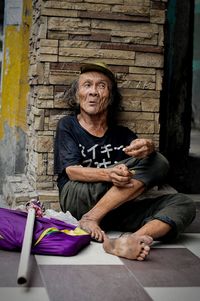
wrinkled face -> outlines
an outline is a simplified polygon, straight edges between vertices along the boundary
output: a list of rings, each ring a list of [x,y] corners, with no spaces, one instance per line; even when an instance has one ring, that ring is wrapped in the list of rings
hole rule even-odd
[[[107,76],[102,73],[94,71],[90,71],[80,75],[79,80],[77,95],[77,99],[79,103],[80,107],[80,111],[83,111],[89,115],[94,115],[101,114],[106,112],[110,101],[111,81]]]

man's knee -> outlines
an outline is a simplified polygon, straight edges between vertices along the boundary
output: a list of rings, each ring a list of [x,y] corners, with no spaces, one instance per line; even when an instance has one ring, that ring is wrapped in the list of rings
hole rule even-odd
[[[195,203],[191,198],[184,194],[180,193],[178,193],[177,196],[177,205],[182,207],[183,213],[185,213],[186,219],[186,223],[189,225],[194,219],[196,215],[196,207]]]
[[[135,178],[144,182],[147,188],[163,184],[164,183],[168,173],[169,169],[169,163],[167,159],[160,153],[159,152],[155,152],[148,157],[140,160],[134,169],[136,174]]]
[[[89,211],[99,200],[102,196],[106,193],[108,185],[106,182],[91,183],[74,181],[68,181],[64,186],[61,192],[60,193],[59,198],[60,204],[62,211],[67,212],[65,211],[70,211],[72,215],[78,219],[80,219],[82,215]]]
[[[156,155],[156,159],[158,160],[158,164],[159,164],[165,174],[167,174],[169,170],[169,163],[166,157],[164,157],[161,153],[157,152]]]
[[[186,195],[181,193],[177,193],[175,194],[167,195],[162,198],[162,204],[163,208],[155,215],[159,218],[160,216],[167,217],[167,219],[171,220],[176,226],[176,230],[177,234],[178,234],[184,231],[186,227],[190,225],[194,219],[196,215],[196,207],[194,201]]]

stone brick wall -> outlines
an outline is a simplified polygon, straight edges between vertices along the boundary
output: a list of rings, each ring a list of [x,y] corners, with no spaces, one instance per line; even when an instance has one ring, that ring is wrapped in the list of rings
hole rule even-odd
[[[115,73],[123,96],[122,110],[119,116],[120,122],[128,126],[137,132],[139,136],[152,137],[158,146],[159,134],[159,110],[160,92],[162,88],[164,36],[163,32],[164,26],[167,0],[160,1],[156,0],[68,0],[33,0],[33,21],[30,44],[30,83],[31,89],[28,110],[28,122],[29,126],[27,152],[27,174],[30,184],[37,190],[56,190],[55,177],[53,173],[53,146],[56,124],[62,115],[69,113],[69,109],[63,98],[64,91],[79,73],[80,64],[87,61],[103,61],[108,64]]]

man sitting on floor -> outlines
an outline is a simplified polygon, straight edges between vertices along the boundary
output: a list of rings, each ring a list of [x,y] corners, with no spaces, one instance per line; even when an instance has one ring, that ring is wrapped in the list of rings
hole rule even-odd
[[[174,238],[190,224],[195,216],[195,206],[191,199],[185,195],[178,193],[148,195],[148,191],[153,187],[161,185],[165,180],[169,167],[167,159],[156,151],[152,140],[137,138],[136,134],[126,127],[117,125],[115,117],[121,98],[114,75],[107,65],[100,63],[90,63],[82,66],[79,78],[73,82],[67,94],[67,101],[75,108],[74,115],[63,117],[58,123],[55,144],[55,171],[58,175],[59,198],[61,207],[64,212],[68,210],[73,216],[79,220],[79,226],[91,234],[92,238],[102,243],[106,252],[119,256],[131,259],[144,260],[149,253],[150,247],[153,240],[165,240]],[[116,239],[109,239],[104,232],[108,230],[114,230],[132,232]]]

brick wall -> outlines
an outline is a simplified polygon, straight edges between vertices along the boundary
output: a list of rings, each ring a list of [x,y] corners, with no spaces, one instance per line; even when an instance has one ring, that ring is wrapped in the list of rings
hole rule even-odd
[[[163,29],[167,0],[160,1],[140,0],[53,0],[33,0],[33,21],[30,44],[30,83],[31,89],[28,110],[28,123],[29,127],[27,151],[27,176],[34,189],[41,190],[52,190],[56,189],[55,177],[53,173],[53,143],[56,124],[62,115],[70,113],[63,98],[64,91],[79,73],[80,64],[87,61],[103,61],[108,64],[115,73],[123,96],[122,110],[119,116],[120,123],[127,125],[137,132],[139,136],[152,137],[158,146],[159,134],[159,108],[160,92],[162,88],[163,64]]]

